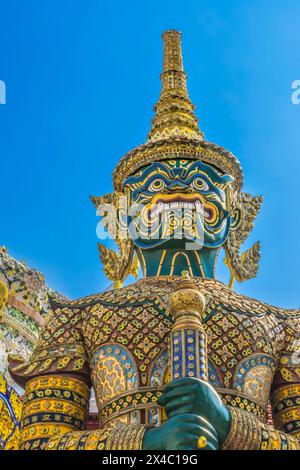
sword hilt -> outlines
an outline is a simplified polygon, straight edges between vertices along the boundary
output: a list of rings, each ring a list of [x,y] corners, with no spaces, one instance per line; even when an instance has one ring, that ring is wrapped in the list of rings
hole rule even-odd
[[[207,353],[207,338],[202,323],[202,319],[205,309],[205,297],[197,288],[185,273],[183,279],[175,291],[171,294],[169,304],[169,311],[174,321],[173,327],[171,331],[171,380],[186,377],[195,377],[206,381],[208,376]]]

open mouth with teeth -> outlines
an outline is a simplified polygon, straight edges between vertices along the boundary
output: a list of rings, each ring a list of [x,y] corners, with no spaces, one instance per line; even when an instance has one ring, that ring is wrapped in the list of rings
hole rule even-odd
[[[218,211],[216,207],[212,204],[207,202],[199,196],[194,194],[193,195],[177,194],[171,195],[158,195],[154,197],[150,205],[147,209],[148,220],[151,220],[163,213],[166,212],[182,210],[192,210],[196,211],[199,215],[203,216],[208,223],[213,224],[218,220]]]

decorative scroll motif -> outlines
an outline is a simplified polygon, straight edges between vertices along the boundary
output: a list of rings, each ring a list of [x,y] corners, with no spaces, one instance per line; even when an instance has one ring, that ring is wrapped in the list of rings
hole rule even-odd
[[[230,231],[228,238],[225,244],[226,262],[231,272],[232,276],[231,287],[233,283],[234,278],[240,282],[256,277],[259,265],[260,255],[260,246],[259,242],[255,243],[252,247],[241,254],[239,254],[241,245],[245,242],[254,226],[254,221],[260,210],[263,199],[261,196],[252,196],[246,193],[241,193],[240,196],[236,196],[235,209],[233,210],[240,210],[241,214],[241,221],[239,227],[235,230]]]
[[[276,367],[276,361],[272,357],[265,355],[251,355],[249,358],[245,359],[238,364],[237,368],[232,386],[235,389],[243,392],[251,399],[259,403],[261,403],[265,406],[264,400],[269,396],[270,388]]]
[[[98,245],[100,255],[100,259],[103,265],[103,269],[108,279],[114,281],[115,288],[120,288],[128,275],[132,274],[136,279],[138,274],[138,261],[133,252],[133,243],[131,239],[123,235],[124,228],[124,213],[126,210],[125,195],[119,191],[99,197],[91,196],[91,199],[97,211],[101,207],[104,209],[107,204],[108,210],[105,212],[107,225],[107,229],[111,236],[115,241],[118,247],[119,253],[114,250],[107,248],[104,244],[100,243]]]
[[[93,355],[91,363],[93,384],[96,391],[98,409],[101,410],[103,404],[123,392],[132,390],[137,388],[138,384],[138,377],[135,364],[129,352],[119,345],[108,344],[97,350]]]

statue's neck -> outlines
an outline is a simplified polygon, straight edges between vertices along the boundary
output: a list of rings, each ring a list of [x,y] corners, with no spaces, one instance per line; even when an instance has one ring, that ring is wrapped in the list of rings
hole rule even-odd
[[[144,277],[159,276],[176,275],[180,276],[185,269],[192,276],[211,278],[215,278],[215,268],[220,249],[211,249],[203,248],[197,251],[175,249],[162,250],[164,249],[143,250],[137,248],[136,250],[142,269]]]

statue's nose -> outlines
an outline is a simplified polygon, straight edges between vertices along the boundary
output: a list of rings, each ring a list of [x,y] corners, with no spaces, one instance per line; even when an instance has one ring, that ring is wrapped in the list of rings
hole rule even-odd
[[[184,192],[188,190],[189,188],[189,186],[182,182],[177,180],[176,180],[172,182],[167,186],[167,189],[171,191],[178,190],[182,192]]]

